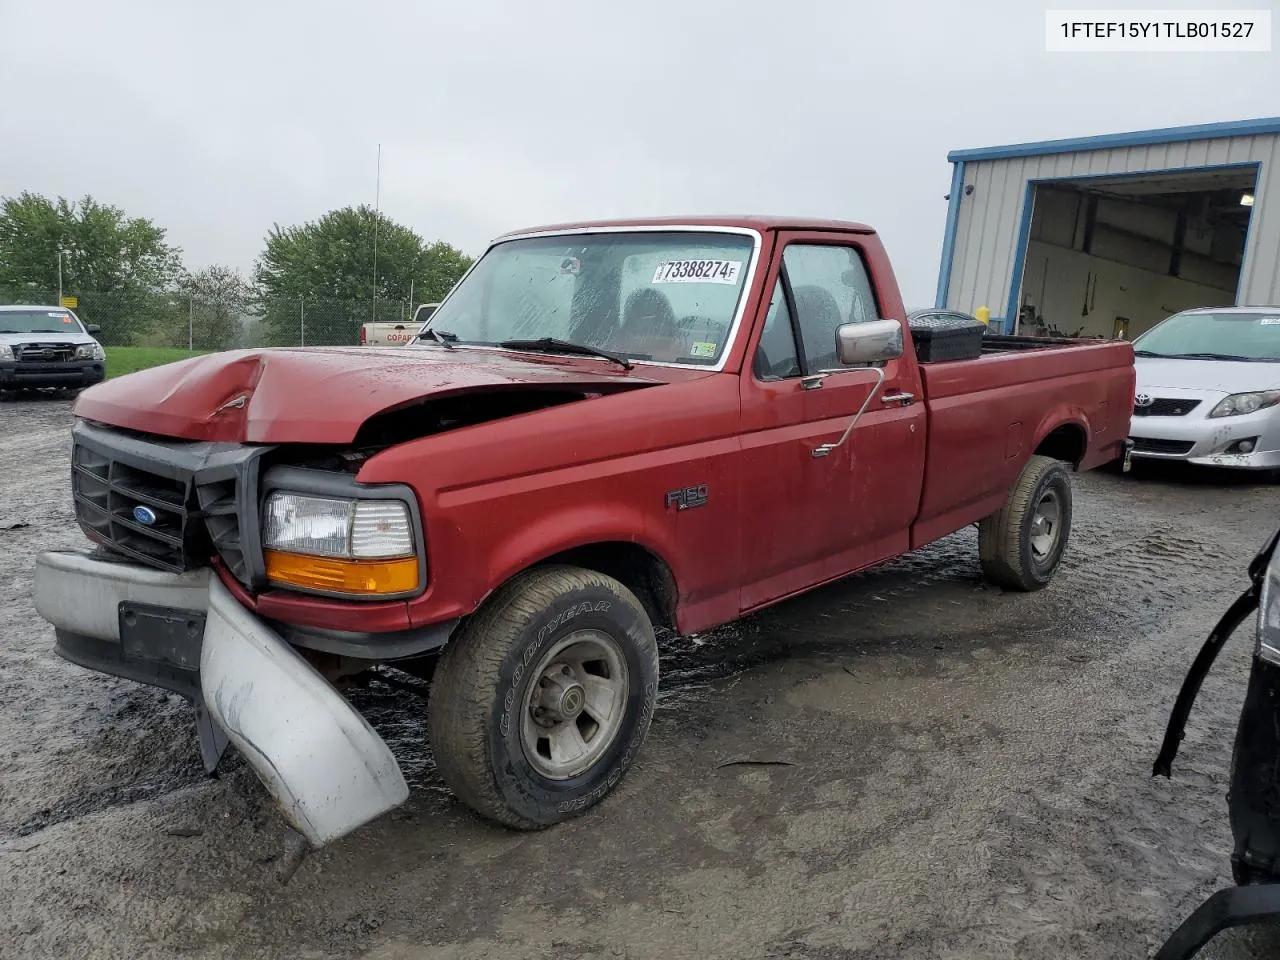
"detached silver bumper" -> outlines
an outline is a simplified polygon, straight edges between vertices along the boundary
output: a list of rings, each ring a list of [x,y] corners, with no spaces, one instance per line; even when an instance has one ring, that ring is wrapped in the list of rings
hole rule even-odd
[[[34,594],[37,612],[56,629],[56,652],[87,668],[176,691],[194,702],[206,768],[213,769],[228,740],[236,746],[275,799],[287,821],[315,847],[331,842],[406,801],[409,789],[388,746],[345,698],[272,629],[240,605],[207,569],[179,575],[125,563],[100,560],[80,551],[43,552],[37,559]]]

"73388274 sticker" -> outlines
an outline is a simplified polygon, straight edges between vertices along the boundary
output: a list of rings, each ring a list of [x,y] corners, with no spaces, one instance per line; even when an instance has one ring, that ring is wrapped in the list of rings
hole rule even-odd
[[[711,259],[699,260],[673,260],[660,264],[654,272],[652,283],[709,283],[732,284],[737,282],[742,266],[740,261]]]

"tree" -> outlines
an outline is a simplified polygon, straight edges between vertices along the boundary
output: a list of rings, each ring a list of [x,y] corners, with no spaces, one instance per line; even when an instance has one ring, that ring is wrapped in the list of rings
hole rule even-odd
[[[255,270],[255,278],[266,306],[265,320],[275,343],[296,343],[304,326],[308,343],[355,343],[359,324],[374,318],[375,299],[378,319],[400,319],[411,292],[418,303],[441,298],[471,264],[471,258],[441,240],[427,245],[416,232],[363,205],[332,210],[317,220],[293,227],[272,226]]]
[[[58,289],[58,249],[63,249],[61,270],[63,290],[81,290],[103,293],[161,290],[181,276],[181,250],[165,242],[166,231],[146,218],[128,218],[120,208],[98,203],[90,195],[74,203],[60,197],[55,201],[26,191],[18,196],[0,198],[0,284],[8,286],[31,286],[48,290]]]
[[[0,287],[38,299],[52,300],[59,288],[59,259],[63,292],[83,297],[80,311],[85,318],[101,324],[107,342],[125,343],[155,318],[147,316],[146,295],[170,288],[182,273],[180,249],[167,243],[165,230],[146,218],[129,218],[119,207],[98,203],[90,195],[73,202],[61,197],[54,200],[27,191],[17,196],[0,198]]]
[[[192,346],[197,349],[218,350],[231,348],[242,342],[247,315],[256,298],[253,286],[233,267],[214,265],[184,276],[176,283],[182,309],[178,322],[168,321],[157,332],[158,338],[171,346]]]

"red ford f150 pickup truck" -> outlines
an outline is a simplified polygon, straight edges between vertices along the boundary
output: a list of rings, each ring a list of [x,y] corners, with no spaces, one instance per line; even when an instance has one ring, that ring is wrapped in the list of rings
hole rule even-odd
[[[212,771],[230,742],[244,755],[293,826],[318,847],[404,802],[408,787],[390,750],[334,684],[377,663],[433,664],[426,726],[440,773],[459,799],[501,825],[536,830],[596,804],[618,783],[647,735],[659,680],[655,626],[689,635],[979,524],[979,565],[990,582],[1024,592],[1046,585],[1058,566],[1072,526],[1071,474],[1125,456],[1136,377],[1128,343],[984,337],[980,356],[920,363],[886,252],[872,228],[852,223],[758,218],[696,218],[565,225],[499,237],[437,309],[408,347],[241,350],[194,358],[104,383],[80,395],[74,410],[72,473],[76,517],[94,549],[41,554],[35,577],[35,606],[56,629],[56,652],[81,666],[178,691],[193,702],[205,766]]]

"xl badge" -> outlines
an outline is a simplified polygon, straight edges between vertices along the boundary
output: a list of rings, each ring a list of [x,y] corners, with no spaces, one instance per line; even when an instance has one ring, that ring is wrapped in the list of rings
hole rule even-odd
[[[132,513],[133,518],[140,524],[147,526],[151,526],[155,524],[157,517],[156,513],[148,507],[143,505],[138,505],[133,508]]]
[[[668,509],[674,506],[678,510],[684,510],[704,505],[708,499],[708,485],[702,484],[671,491],[666,494],[666,505]]]

